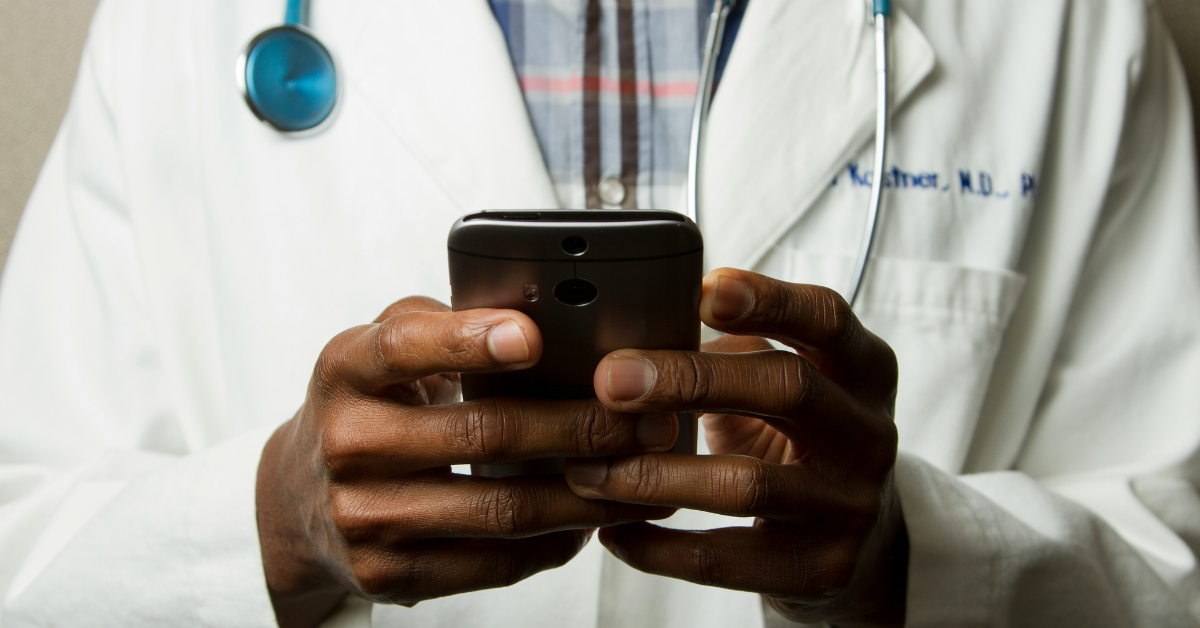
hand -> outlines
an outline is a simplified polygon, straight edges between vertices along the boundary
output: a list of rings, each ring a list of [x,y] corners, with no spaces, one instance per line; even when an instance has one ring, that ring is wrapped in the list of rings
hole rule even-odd
[[[318,360],[303,408],[274,434],[263,451],[257,483],[258,524],[267,581],[280,626],[314,626],[349,593],[379,602],[405,604],[463,592],[509,585],[543,570],[561,566],[581,550],[596,527],[668,517],[674,509],[589,500],[575,496],[561,477],[490,479],[453,474],[449,465],[475,463],[495,464],[542,458],[610,456],[669,450],[679,429],[671,414],[637,416],[608,410],[595,401],[525,401],[498,399],[459,404],[458,373],[523,369],[535,365],[541,354],[541,336],[530,318],[513,311],[485,310],[451,313],[445,305],[426,299],[407,299],[392,306],[376,323],[346,331],[329,343]]]
[[[832,621],[841,625],[902,625],[907,565],[907,535],[892,478],[898,443],[893,418],[898,366],[889,346],[861,326],[844,299],[829,289],[780,282],[749,272],[721,268],[705,278],[700,317],[712,328],[730,334],[771,338],[797,350],[732,354],[623,350],[609,355],[596,369],[595,384],[600,400],[611,410],[626,412],[704,412],[713,456],[642,455],[606,460],[571,460],[566,477],[577,494],[593,499],[701,510],[728,515],[757,517],[753,527],[681,532],[640,522],[601,530],[600,540],[619,558],[639,570],[703,584],[762,593],[785,617],[802,622]],[[724,349],[766,348],[761,340],[725,340]]]

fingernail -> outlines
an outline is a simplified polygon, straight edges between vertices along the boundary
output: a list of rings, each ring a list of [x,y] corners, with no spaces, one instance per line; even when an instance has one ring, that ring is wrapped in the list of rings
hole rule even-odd
[[[523,330],[516,322],[508,321],[493,328],[488,334],[487,343],[489,352],[493,359],[501,363],[521,363],[529,360],[529,348]]]
[[[604,459],[581,459],[576,461],[566,469],[565,474],[571,483],[582,488],[596,488],[603,484],[608,474],[608,461]]]
[[[634,401],[645,397],[655,383],[657,376],[657,371],[653,364],[645,360],[633,358],[617,358],[610,361],[608,376],[608,395],[615,401]]]
[[[745,283],[730,276],[723,275],[718,278],[713,300],[712,314],[715,319],[722,321],[734,321],[745,315],[750,309],[753,304],[753,295]]]
[[[666,448],[674,443],[676,431],[676,422],[673,414],[659,413],[642,415],[638,421],[636,436],[639,443],[644,448],[653,449]]]

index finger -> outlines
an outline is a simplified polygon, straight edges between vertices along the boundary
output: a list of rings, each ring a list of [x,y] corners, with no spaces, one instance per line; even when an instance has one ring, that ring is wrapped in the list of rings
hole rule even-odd
[[[458,312],[406,311],[373,324],[357,327],[342,333],[327,345],[318,362],[314,380],[335,386],[343,384],[360,393],[376,396],[391,387],[442,373],[491,372],[526,369],[535,365],[542,355],[542,340],[536,324],[527,316],[519,312],[507,310],[478,309]]]
[[[713,329],[731,334],[760,336],[773,339],[794,349],[834,381],[843,384],[864,381],[894,385],[897,377],[896,357],[888,345],[864,327],[847,302],[835,291],[821,286],[787,283],[752,272],[722,267],[709,273],[704,280],[700,311],[702,320]]]

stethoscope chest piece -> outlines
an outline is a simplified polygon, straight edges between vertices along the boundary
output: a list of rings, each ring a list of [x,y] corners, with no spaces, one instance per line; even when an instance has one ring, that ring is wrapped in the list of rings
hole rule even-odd
[[[238,65],[239,86],[249,107],[258,118],[280,131],[290,133],[311,131],[321,126],[333,113],[338,102],[339,88],[335,61],[329,50],[314,36],[299,25],[283,25],[263,31],[246,46]]]

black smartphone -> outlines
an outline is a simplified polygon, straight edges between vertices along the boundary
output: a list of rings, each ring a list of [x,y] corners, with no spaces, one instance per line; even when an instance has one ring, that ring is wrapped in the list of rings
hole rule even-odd
[[[453,309],[499,308],[521,311],[537,323],[543,338],[543,354],[537,365],[526,371],[462,375],[463,400],[502,396],[547,399],[584,399],[594,397],[593,373],[600,360],[612,351],[629,348],[652,350],[699,350],[701,328],[698,310],[703,272],[703,242],[699,229],[689,218],[675,212],[642,210],[563,210],[555,211],[487,211],[465,216],[455,223],[447,240]],[[514,464],[473,466],[473,474],[491,477],[562,473],[561,458]],[[673,452],[692,454],[696,453],[696,424],[694,416],[680,417],[680,435]]]

